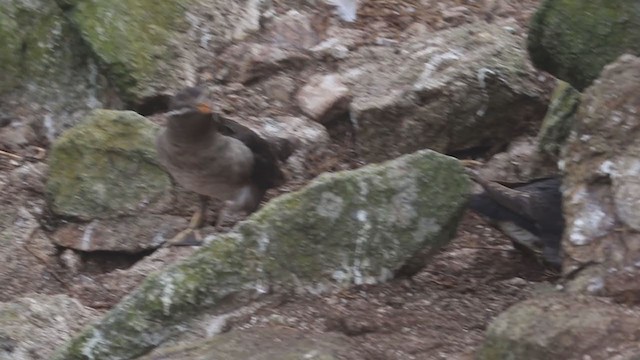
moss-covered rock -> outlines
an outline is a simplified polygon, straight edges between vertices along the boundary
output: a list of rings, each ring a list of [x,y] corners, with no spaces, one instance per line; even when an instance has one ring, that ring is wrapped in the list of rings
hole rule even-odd
[[[522,359],[532,360],[597,359],[637,359],[640,355],[640,311],[609,304],[603,299],[587,297],[558,295],[536,298],[517,304],[498,316],[489,326],[486,339],[477,356],[478,360],[495,360]]]
[[[65,132],[53,145],[49,160],[50,168],[47,191],[52,210],[59,215],[75,217],[85,220],[135,214],[171,188],[169,177],[156,162],[155,141],[156,126],[145,118],[133,112],[127,111],[118,111],[96,110],[81,124]]]
[[[44,78],[50,78],[54,76],[64,62],[75,62],[69,46],[75,37],[72,30],[65,20],[61,10],[52,1],[0,1],[0,95],[14,88],[23,81]]]
[[[541,6],[532,20],[528,40],[528,48],[534,65],[568,82],[580,91],[587,87],[600,73],[603,67],[625,53],[640,55],[640,8],[635,0],[595,0],[591,1],[571,0],[546,0]]]
[[[53,0],[27,0],[7,1],[0,1],[0,103],[6,105],[3,109],[3,115],[14,118],[17,124],[29,122],[36,128],[41,141],[47,139],[51,141],[64,129],[74,125],[91,109],[107,105],[109,97],[106,93],[109,86],[96,67],[89,49]]]
[[[196,71],[202,61],[209,60],[214,46],[238,33],[258,29],[259,9],[264,1],[227,1],[167,0],[163,1],[141,0],[113,1],[87,0],[66,1],[60,0],[74,23],[99,60],[107,69],[109,76],[121,92],[126,102],[135,103],[144,98],[175,90],[196,79]]]
[[[553,93],[549,107],[538,134],[538,138],[539,150],[543,153],[557,159],[561,148],[569,134],[575,118],[575,114],[580,103],[580,98],[581,94],[567,83],[560,80],[557,86]]]
[[[323,176],[299,191],[279,197],[236,227],[234,232],[219,236],[187,260],[148,278],[141,286],[118,305],[100,322],[85,331],[58,352],[56,359],[131,359],[147,352],[178,332],[183,332],[188,321],[195,316],[202,317],[205,310],[238,307],[251,298],[269,291],[304,291],[315,293],[357,284],[383,282],[398,273],[412,274],[425,264],[428,254],[446,244],[453,234],[466,202],[469,182],[458,160],[425,150],[386,163]]]
[[[160,65],[174,62],[178,57],[175,48],[170,46],[173,31],[182,26],[186,26],[184,16],[186,0],[149,1],[143,0],[108,2],[88,0],[77,1],[72,5],[71,18],[100,61],[107,66],[111,78],[121,91],[128,97],[151,95],[149,87],[163,73],[168,84],[178,81],[176,72]]]

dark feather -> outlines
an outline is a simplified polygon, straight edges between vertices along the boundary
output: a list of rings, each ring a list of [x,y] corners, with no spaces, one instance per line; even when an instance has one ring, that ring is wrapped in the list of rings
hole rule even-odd
[[[253,182],[260,188],[265,190],[282,185],[285,181],[285,176],[280,168],[278,158],[272,144],[258,135],[253,130],[230,119],[225,118],[221,118],[220,125],[220,132],[224,135],[238,139],[250,149],[254,156],[254,170],[252,176]]]

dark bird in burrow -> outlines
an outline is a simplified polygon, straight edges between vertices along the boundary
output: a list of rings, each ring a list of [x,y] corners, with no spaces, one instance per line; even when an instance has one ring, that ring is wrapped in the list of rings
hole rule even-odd
[[[537,179],[524,184],[506,184],[485,179],[475,171],[467,168],[469,176],[483,188],[484,192],[472,195],[469,204],[471,209],[490,220],[493,224],[510,238],[517,249],[529,254],[541,254],[543,261],[552,266],[557,268],[561,267],[561,241],[565,225],[562,210],[561,177],[553,177]]]

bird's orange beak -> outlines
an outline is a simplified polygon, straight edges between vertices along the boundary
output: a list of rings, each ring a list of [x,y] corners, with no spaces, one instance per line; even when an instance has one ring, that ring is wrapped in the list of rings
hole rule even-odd
[[[211,107],[209,104],[203,103],[198,103],[196,107],[200,113],[205,114],[210,114],[213,112]]]

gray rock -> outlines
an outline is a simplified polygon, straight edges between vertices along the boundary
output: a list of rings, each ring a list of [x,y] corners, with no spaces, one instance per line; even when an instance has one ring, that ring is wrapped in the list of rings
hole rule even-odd
[[[546,110],[547,96],[543,81],[529,64],[520,38],[494,25],[475,24],[433,33],[428,36],[412,37],[396,46],[360,47],[341,68],[341,73],[352,92],[351,118],[356,128],[357,151],[368,161],[386,159],[423,148],[428,148],[447,153],[478,147],[504,144],[543,116]]]
[[[348,113],[349,105],[351,98],[349,88],[344,85],[339,75],[335,74],[330,74],[326,75],[318,75],[311,78],[306,85],[301,88],[297,95],[298,105],[306,115],[321,123],[327,123],[336,118],[336,116],[345,115]]]
[[[572,271],[584,264],[596,263],[606,270],[606,275],[589,282],[598,283],[605,293],[615,296],[619,295],[633,301],[640,301],[640,225],[640,124],[637,95],[640,91],[640,59],[630,55],[623,55],[615,62],[606,66],[600,78],[584,92],[576,118],[576,122],[563,150],[561,161],[565,173],[564,184],[564,211],[567,223],[563,245],[565,252],[565,271]]]
[[[286,359],[333,360],[338,360],[343,352],[350,347],[345,338],[335,334],[305,334],[293,329],[273,327],[247,330],[243,331],[235,331],[217,336],[209,340],[199,341],[164,347],[138,359],[141,360],[208,360],[213,358],[223,360],[263,360]]]
[[[52,239],[56,245],[87,252],[98,251],[114,251],[130,253],[136,253],[157,248],[173,237],[173,236],[187,227],[188,223],[187,218],[168,215],[141,214],[137,216],[120,217],[115,219],[96,219],[84,224],[67,223],[57,228],[53,234]]]
[[[30,144],[34,141],[31,137],[36,134],[40,137],[39,141],[51,141],[63,130],[77,123],[91,109],[107,105],[111,102],[108,93],[109,86],[100,75],[97,67],[92,59],[90,50],[83,42],[80,36],[65,18],[64,13],[54,1],[32,0],[28,1],[0,1],[0,74],[0,101],[5,115],[15,119],[13,126],[28,133],[4,139],[3,130],[0,128],[0,145],[6,141],[18,142],[23,135]],[[37,130],[34,135],[32,126]]]
[[[168,0],[160,3],[146,0],[129,0],[124,3],[72,1],[66,1],[66,12],[102,65],[106,66],[109,77],[119,89],[127,103],[136,103],[151,96],[173,93],[186,85],[195,83],[200,65],[210,60],[216,47],[234,40],[239,40],[259,29],[260,14],[269,7],[269,2],[263,0],[234,2],[224,1],[208,1]]]
[[[532,19],[528,39],[528,49],[534,64],[538,67],[569,83],[578,90],[581,91],[597,78],[603,67],[625,53],[640,55],[640,10],[633,1],[617,0],[596,0],[578,4],[568,1],[545,0]]]
[[[33,360],[50,358],[55,348],[67,340],[84,326],[97,318],[99,314],[94,310],[83,306],[77,301],[65,295],[35,295],[31,297],[20,298],[12,302],[0,303],[0,360]]]
[[[172,188],[168,175],[157,164],[154,144],[157,127],[145,118],[133,112],[96,110],[83,123],[67,131],[53,145],[49,161],[50,168],[47,186],[47,194],[50,200],[52,210],[59,215],[73,217],[88,221],[98,218],[112,218],[118,216],[139,214],[141,210],[154,205]]]
[[[562,295],[556,296],[548,295],[519,303],[501,314],[489,325],[486,339],[476,357],[481,360],[518,359],[536,360],[593,359],[615,359],[628,360],[637,359],[640,355],[640,335],[637,330],[640,326],[640,312],[636,309],[622,307],[610,304],[602,299],[590,297],[578,297]]]
[[[538,134],[539,147],[540,151],[556,159],[559,157],[559,153],[571,130],[580,101],[581,94],[567,83],[559,81],[552,95],[548,111],[544,119]]]
[[[430,255],[450,240],[466,203],[469,181],[457,160],[425,150],[383,164],[367,166],[357,170],[324,175],[299,191],[274,199],[228,234],[218,236],[187,260],[151,276],[103,319],[60,349],[54,359],[113,358],[131,358],[148,352],[176,334],[184,332],[186,324],[195,317],[201,318],[207,310],[232,310],[267,292],[297,291],[315,294],[342,288],[355,284],[370,284],[383,282],[398,274],[411,275],[424,266]]]

